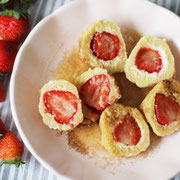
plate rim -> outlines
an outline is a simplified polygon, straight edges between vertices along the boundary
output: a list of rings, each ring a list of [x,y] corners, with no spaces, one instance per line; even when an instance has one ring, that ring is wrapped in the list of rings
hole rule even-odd
[[[11,75],[9,86],[10,86],[10,97],[9,95],[10,104],[13,120],[18,130],[20,136],[23,142],[27,148],[29,152],[33,155],[35,159],[37,159],[40,164],[48,170],[54,173],[57,177],[67,179],[69,179],[69,177],[68,177],[63,174],[61,174],[54,168],[43,159],[34,149],[30,143],[28,139],[24,133],[23,129],[20,123],[19,124],[19,120],[16,109],[15,101],[14,96],[15,98],[14,89],[15,85],[16,73],[17,72],[19,63],[20,63],[22,54],[27,45],[31,39],[38,29],[42,26],[49,20],[55,16],[60,12],[69,8],[71,8],[76,5],[80,4],[85,1],[88,3],[88,2],[97,1],[95,0],[90,0],[92,1],[86,0],[75,0],[73,1],[72,1],[67,4],[65,4],[56,9],[56,10],[47,16],[45,17],[33,27],[33,28],[20,48],[16,57],[14,65],[12,74]],[[166,8],[154,3],[154,2],[147,0],[135,0],[137,1],[149,4],[164,11],[168,14],[172,16],[177,19],[180,23],[180,18],[178,15]],[[173,177],[169,177],[172,178],[177,175],[180,171],[180,168],[179,171],[175,173]],[[131,1],[129,0],[128,0],[129,2]]]

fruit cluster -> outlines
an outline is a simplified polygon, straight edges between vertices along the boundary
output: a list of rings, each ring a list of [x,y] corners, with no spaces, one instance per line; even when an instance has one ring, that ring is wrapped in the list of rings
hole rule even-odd
[[[31,4],[36,2],[38,0],[0,0],[0,73],[2,76],[2,80],[5,75],[10,75],[13,69],[14,62],[18,51],[20,46],[23,42],[28,34],[30,30],[30,23],[27,12]],[[18,167],[19,165],[25,163],[20,160],[23,153],[23,145],[15,135],[10,131],[6,131],[2,120],[0,120],[0,133],[2,137],[0,143],[0,157],[3,161],[2,160],[0,164],[14,164]],[[2,85],[2,81],[0,81],[0,102],[3,102],[5,99],[5,93]],[[18,4],[17,8],[15,10],[15,4]],[[21,11],[17,10],[21,8]]]

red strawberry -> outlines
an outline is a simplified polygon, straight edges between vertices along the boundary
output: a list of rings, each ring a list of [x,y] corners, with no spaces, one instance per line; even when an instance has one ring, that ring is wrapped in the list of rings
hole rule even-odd
[[[3,102],[5,99],[5,95],[3,87],[1,81],[0,84],[0,102]]]
[[[23,145],[19,140],[11,131],[6,131],[0,142],[0,158],[4,161],[1,161],[1,165],[4,164],[15,164],[17,168],[18,166],[25,163],[20,160],[24,150]]]
[[[113,138],[114,138],[116,142],[121,142],[127,145],[136,145],[139,141],[141,137],[141,132],[139,127],[135,119],[133,119],[135,118],[129,115],[126,115],[123,120],[123,122],[118,124],[115,128],[113,134]]]
[[[16,44],[10,41],[4,40],[0,40],[0,72],[7,73],[11,73],[13,68],[15,58],[18,51],[18,48]]]
[[[80,96],[84,104],[88,105],[95,108],[100,111],[105,109],[107,107],[108,103],[109,96],[110,90],[110,84],[109,80],[107,76],[103,74],[99,75],[96,75],[91,78],[86,82],[83,84],[80,90]]]
[[[138,69],[141,70],[147,71],[148,73],[159,72],[162,68],[162,60],[160,55],[158,51],[156,50],[155,50],[148,48],[141,48],[138,52],[136,58],[135,63]]]
[[[155,114],[158,122],[163,125],[168,125],[177,120],[178,120],[179,109],[179,105],[175,100],[170,97],[165,96],[164,94],[157,93],[155,97],[155,105],[154,103]]]
[[[28,34],[30,29],[30,25],[29,20],[24,14],[20,14],[19,12],[11,10],[6,10],[0,13],[0,35],[3,40],[9,40],[17,43],[18,44],[19,44],[25,39]]]
[[[53,90],[45,93],[43,99],[45,105],[47,109],[47,112],[51,114],[58,123],[63,124],[67,124],[71,121],[73,120],[75,114],[76,114],[78,107],[79,100],[75,95],[70,92],[64,91]]]
[[[5,132],[5,127],[4,123],[0,118],[0,133],[2,136]]]
[[[98,120],[100,118],[101,112],[102,111],[97,111],[97,110],[90,107],[87,107],[87,106],[83,104],[82,107],[84,117],[94,122]]]
[[[101,59],[106,60],[110,60],[114,58],[118,55],[120,48],[120,41],[118,37],[117,36],[107,32],[102,32],[100,33],[96,33],[93,38],[91,42],[91,48],[95,56],[96,56]]]

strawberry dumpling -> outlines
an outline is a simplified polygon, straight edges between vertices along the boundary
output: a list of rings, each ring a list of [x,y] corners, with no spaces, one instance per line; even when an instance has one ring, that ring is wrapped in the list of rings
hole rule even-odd
[[[165,80],[160,82],[150,91],[141,104],[140,107],[153,130],[158,136],[163,136],[168,135],[180,129],[180,83],[173,79],[171,80]]]
[[[121,94],[119,89],[115,82],[115,79],[109,73],[108,74],[106,69],[96,68],[94,70],[90,69],[79,76],[76,80],[76,84],[78,88],[79,92],[79,95],[81,99],[84,104],[99,111],[103,111],[108,105],[113,103],[117,101],[121,98]]]
[[[167,43],[165,39],[159,39],[154,37],[148,36],[143,36],[139,41],[132,51],[125,65],[125,72],[127,79],[134,83],[139,87],[143,88],[144,87],[148,87],[152,86],[162,80],[168,79],[172,78],[175,73],[175,65],[174,58]]]
[[[78,92],[76,87],[72,84],[64,80],[54,80],[47,83],[42,87],[40,95],[39,110],[43,118],[43,122],[50,128],[55,129],[66,131],[66,130],[70,130],[74,128],[83,121],[83,117],[82,110],[81,101],[79,98]]]
[[[92,24],[85,29],[81,35],[79,41],[79,54],[81,59],[86,63],[93,67],[99,67],[107,69],[110,73],[120,72],[124,71],[124,65],[127,58],[126,53],[126,49],[124,41],[120,31],[120,29],[113,21],[107,20],[102,20]]]
[[[102,112],[90,107],[83,104],[82,105],[82,110],[84,117],[92,122],[97,122],[95,121],[99,120],[101,113]]]
[[[143,116],[138,109],[126,106],[124,106],[118,103],[115,103],[115,104],[108,106],[103,112],[100,118],[99,125],[100,125],[101,133],[101,139],[104,146],[108,152],[115,156],[123,156],[127,157],[134,156],[140,153],[141,152],[146,150],[150,143],[150,135],[149,128]]]

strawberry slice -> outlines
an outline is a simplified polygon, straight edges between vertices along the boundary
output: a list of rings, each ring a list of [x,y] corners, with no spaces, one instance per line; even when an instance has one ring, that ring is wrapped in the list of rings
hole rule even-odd
[[[156,50],[155,50],[148,48],[141,48],[138,52],[136,58],[135,63],[138,69],[141,70],[147,71],[149,73],[157,72],[158,73],[162,68],[162,60],[160,55],[158,51]]]
[[[135,119],[133,119],[135,118],[129,115],[126,115],[123,120],[123,122],[118,124],[115,128],[113,133],[113,137],[116,142],[121,142],[127,145],[133,145],[135,146],[139,141],[141,137],[141,132],[139,127]]]
[[[54,118],[56,122],[62,124],[67,124],[71,122],[69,121],[72,121],[75,114],[76,114],[78,107],[79,100],[78,99],[75,95],[70,92],[65,91],[51,90],[53,91],[49,91],[44,94],[43,99],[46,109],[47,107],[47,112],[49,112]]]
[[[101,59],[105,60],[111,60],[117,56],[119,52],[120,48],[120,41],[118,37],[118,36],[112,34],[104,31],[105,32],[97,33],[99,32],[95,33],[95,34],[91,42],[91,48],[93,52],[94,55]]]
[[[86,82],[83,84],[80,90],[80,96],[84,104],[88,105],[95,108],[100,111],[105,109],[108,104],[109,95],[110,91],[110,82],[107,76],[103,74],[99,75],[96,75],[91,78]]]
[[[155,106],[154,104],[155,113],[158,123],[159,123],[163,125],[168,125],[172,123],[173,122],[178,120],[179,108],[179,104],[173,99],[171,97],[167,97],[163,94],[157,93],[155,97]]]

